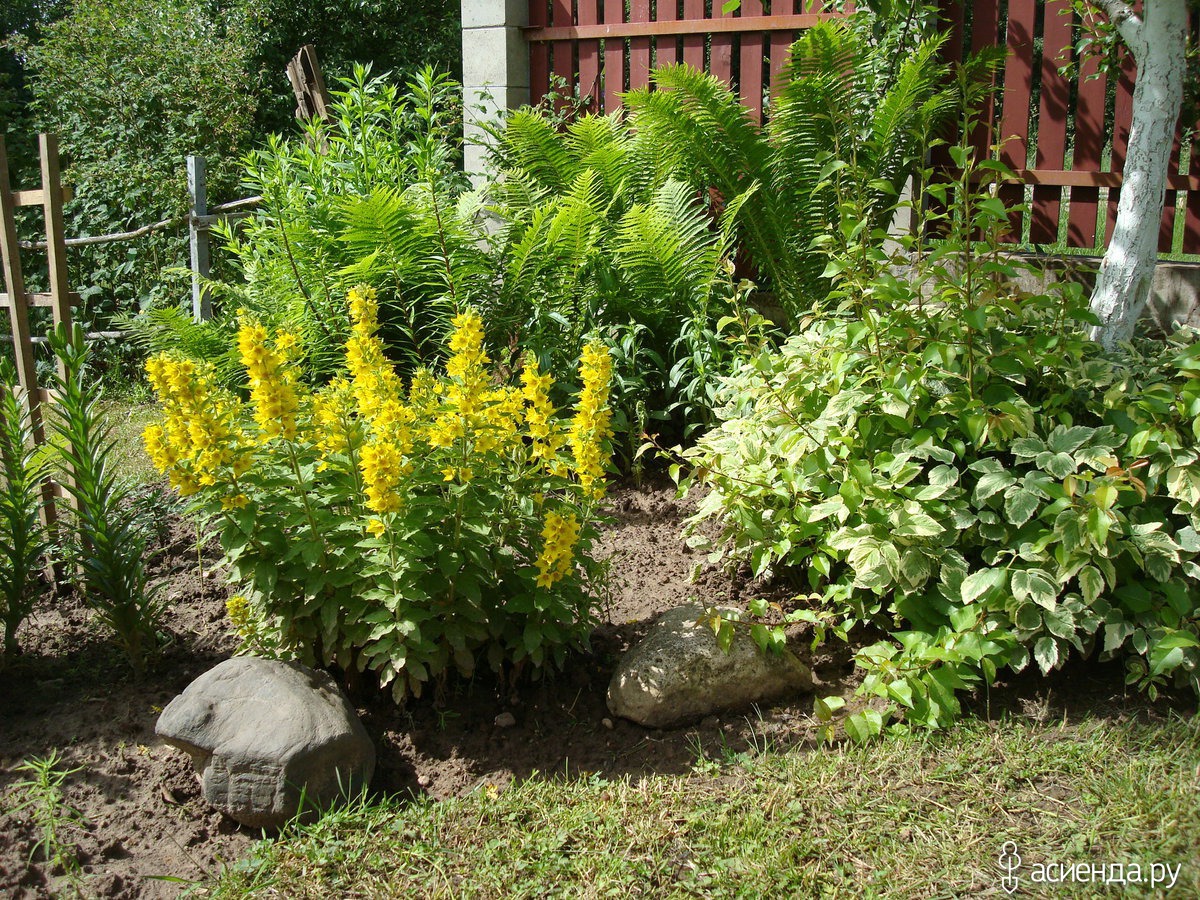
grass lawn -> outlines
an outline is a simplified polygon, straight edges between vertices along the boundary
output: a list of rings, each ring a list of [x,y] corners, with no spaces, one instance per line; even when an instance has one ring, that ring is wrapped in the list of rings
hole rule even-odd
[[[900,897],[1005,896],[998,859],[1006,841],[1014,842],[1020,856],[1018,896],[1161,895],[1166,885],[1150,886],[1152,865],[1181,866],[1172,895],[1200,897],[1200,718],[1173,715],[1146,723],[1088,718],[1070,724],[1011,718],[1001,721],[969,720],[943,734],[857,747],[774,749],[764,741],[759,752],[718,759],[698,757],[690,775],[608,780],[586,773],[564,780],[531,779],[502,791],[487,784],[468,796],[437,802],[427,799],[354,805],[260,844],[250,857],[230,867],[211,890],[218,896],[339,897],[725,897]],[[1059,877],[1058,865],[1140,864],[1144,883],[1118,885],[1066,878],[1064,884],[1033,883],[1037,874]]]
[[[105,400],[101,408],[107,425],[112,429],[111,436],[114,442],[113,463],[120,476],[136,484],[148,484],[161,478],[146,453],[141,434],[147,425],[161,420],[161,413],[158,404],[123,400]]]

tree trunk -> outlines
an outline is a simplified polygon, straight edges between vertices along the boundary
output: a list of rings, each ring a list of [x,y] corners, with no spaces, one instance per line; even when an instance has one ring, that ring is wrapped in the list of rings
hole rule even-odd
[[[1188,0],[1146,0],[1144,18],[1138,19],[1129,8],[1117,2],[1102,2],[1130,49],[1138,66],[1134,89],[1132,121],[1114,232],[1102,262],[1090,307],[1101,323],[1091,328],[1091,337],[1108,350],[1133,337],[1135,325],[1148,300],[1157,256],[1158,233],[1163,210],[1168,165],[1181,104],[1185,72],[1188,17]]]

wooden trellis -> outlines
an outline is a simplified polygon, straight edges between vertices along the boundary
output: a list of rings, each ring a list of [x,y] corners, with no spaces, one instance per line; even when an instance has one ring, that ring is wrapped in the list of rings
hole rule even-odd
[[[34,442],[39,445],[46,441],[41,404],[49,399],[49,394],[38,386],[29,313],[30,307],[49,307],[52,311],[54,323],[70,326],[72,319],[71,309],[79,297],[68,289],[63,207],[71,192],[61,185],[57,139],[53,135],[43,134],[38,137],[41,168],[41,188],[29,190],[14,190],[11,185],[4,137],[0,134],[0,239],[6,292],[0,296],[0,305],[8,307],[19,387],[24,401],[28,406]],[[26,290],[16,226],[16,208],[41,205],[45,218],[45,247],[48,271],[48,293],[34,293]],[[62,494],[50,480],[43,487],[43,520],[49,528],[57,522],[56,497]]]

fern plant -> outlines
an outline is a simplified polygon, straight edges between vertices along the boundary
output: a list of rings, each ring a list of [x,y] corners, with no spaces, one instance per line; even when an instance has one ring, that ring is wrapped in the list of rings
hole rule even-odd
[[[784,83],[773,103],[767,125],[758,126],[735,94],[716,78],[683,65],[666,66],[654,71],[655,90],[634,91],[625,97],[634,129],[658,147],[667,148],[677,170],[696,187],[713,187],[730,203],[756,190],[756,201],[744,207],[737,221],[737,234],[745,243],[764,281],[776,294],[792,316],[823,300],[830,284],[823,274],[826,256],[814,249],[814,242],[848,230],[872,232],[886,226],[898,204],[902,187],[936,130],[954,108],[954,86],[945,86],[945,67],[937,60],[941,39],[924,38],[898,63],[881,58],[889,44],[876,44],[851,23],[827,21],[812,27],[793,45]]]
[[[624,463],[631,464],[640,434],[653,420],[659,430],[676,413],[672,429],[686,428],[678,388],[694,383],[697,372],[679,373],[694,359],[683,338],[698,333],[712,335],[717,317],[726,312],[735,292],[728,259],[733,251],[733,225],[745,197],[716,217],[703,194],[673,174],[678,166],[654,136],[630,128],[623,115],[585,116],[559,130],[549,116],[534,109],[513,112],[495,141],[493,165],[502,174],[487,190],[488,210],[500,222],[492,240],[502,279],[489,317],[497,341],[513,336],[550,366],[565,367],[577,356],[585,334],[600,334],[613,353],[618,394],[614,423],[629,439],[617,444]]]

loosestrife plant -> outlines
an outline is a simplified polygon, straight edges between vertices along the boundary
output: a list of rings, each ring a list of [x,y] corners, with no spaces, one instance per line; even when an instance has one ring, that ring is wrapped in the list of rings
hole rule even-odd
[[[469,309],[455,316],[444,375],[420,370],[406,383],[388,361],[377,333],[378,306],[373,290],[360,288],[348,294],[351,332],[345,346],[345,373],[314,392],[305,387],[293,362],[299,349],[293,334],[269,331],[247,315],[240,322],[237,347],[248,378],[248,403],[221,387],[208,366],[164,353],[148,362],[149,379],[163,405],[165,419],[145,432],[150,457],[182,495],[192,497],[210,527],[218,531],[227,562],[242,591],[235,610],[245,644],[296,656],[307,663],[338,664],[348,673],[370,670],[399,701],[452,670],[469,675],[483,658],[492,666],[561,664],[569,647],[583,644],[594,624],[595,601],[588,582],[598,571],[588,556],[610,451],[609,354],[596,344],[584,349],[579,378],[583,386],[573,416],[564,418],[550,403],[552,377],[527,358],[518,385],[498,384],[488,369],[481,316]]]

